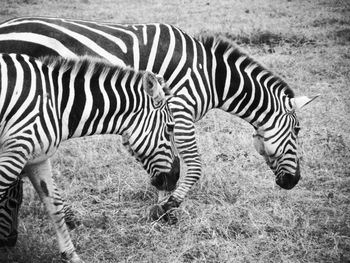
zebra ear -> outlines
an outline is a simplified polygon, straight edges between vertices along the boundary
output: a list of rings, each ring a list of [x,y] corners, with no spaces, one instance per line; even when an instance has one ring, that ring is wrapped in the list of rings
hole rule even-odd
[[[293,109],[298,110],[302,109],[305,106],[317,98],[320,95],[317,95],[311,98],[305,97],[307,96],[302,96],[294,98],[291,99],[291,104],[292,102]]]
[[[158,81],[161,85],[164,92],[166,96],[171,96],[173,95],[171,90],[162,75],[157,74],[156,77]]]
[[[155,103],[155,105],[158,105],[165,101],[166,98],[163,90],[162,83],[166,83],[162,77],[160,82],[160,77],[153,74],[154,73],[148,72],[146,71],[143,76],[143,86],[146,92],[149,96],[151,96]]]

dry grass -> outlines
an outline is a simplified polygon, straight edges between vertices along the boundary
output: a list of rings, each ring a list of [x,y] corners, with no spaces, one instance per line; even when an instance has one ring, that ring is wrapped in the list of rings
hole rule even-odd
[[[349,87],[350,75],[350,6],[347,0],[327,0],[305,1],[300,0],[238,1],[223,0],[125,1],[60,0],[47,2],[43,0],[1,0],[0,20],[23,15],[47,15],[119,22],[165,22],[177,25],[191,34],[210,33],[226,36],[237,41],[260,61],[285,79],[294,89],[297,95],[323,94],[316,102],[299,114],[303,128],[300,135],[300,152],[302,156],[302,180],[296,188],[290,191],[281,190],[275,187],[272,173],[253,149],[250,136],[252,129],[244,122],[221,111],[212,111],[198,123],[197,137],[203,161],[203,176],[178,211],[179,223],[175,226],[146,222],[146,208],[155,202],[155,193],[148,183],[147,174],[121,149],[119,137],[103,136],[71,141],[63,146],[53,160],[57,180],[82,223],[71,235],[81,256],[89,262],[350,262],[350,93]],[[60,262],[56,240],[44,210],[30,184],[26,181],[24,202],[21,212],[19,241],[15,248],[7,251],[0,251],[1,262]]]

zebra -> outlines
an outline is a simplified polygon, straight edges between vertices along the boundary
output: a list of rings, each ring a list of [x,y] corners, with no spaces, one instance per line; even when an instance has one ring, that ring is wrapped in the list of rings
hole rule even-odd
[[[70,19],[43,17],[23,17],[13,19],[0,24],[0,51],[25,53],[37,57],[49,54],[70,57],[86,54],[103,58],[114,64],[129,65],[136,69],[148,70],[163,76],[174,95],[169,101],[170,107],[175,119],[175,144],[187,168],[186,174],[181,179],[176,189],[154,209],[163,212],[179,206],[183,201],[194,184],[201,176],[202,168],[195,136],[195,128],[194,123],[201,119],[209,110],[217,108],[246,120],[254,128],[253,137],[254,145],[274,173],[276,184],[285,189],[291,189],[298,183],[300,176],[299,158],[297,152],[297,137],[300,126],[296,113],[317,97],[302,96],[296,97],[292,89],[278,76],[243,51],[233,42],[222,37],[208,36],[192,37],[173,25],[156,23],[150,24],[114,24]]]
[[[23,171],[29,178],[40,197],[55,227],[60,251],[64,259],[70,262],[82,262],[76,252],[67,229],[62,213],[63,203],[52,177],[50,159],[63,141],[74,138],[99,134],[118,134],[128,138],[128,145],[137,159],[152,178],[158,177],[165,182],[157,186],[163,191],[172,184],[167,178],[174,178],[179,171],[179,162],[174,143],[174,120],[168,105],[169,93],[154,74],[146,71],[138,71],[113,65],[104,61],[87,57],[81,57],[77,59],[68,59],[60,57],[47,57],[39,59],[19,54],[0,54],[0,143],[1,147],[0,160],[0,201],[6,191]]]

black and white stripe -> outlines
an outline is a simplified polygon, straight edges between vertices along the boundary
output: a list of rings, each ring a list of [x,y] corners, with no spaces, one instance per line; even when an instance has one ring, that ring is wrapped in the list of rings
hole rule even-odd
[[[22,180],[18,179],[7,189],[2,199],[0,199],[1,214],[0,217],[0,247],[9,246],[15,246],[17,240],[18,230],[17,231],[18,225],[18,214],[20,206],[22,202],[23,196],[23,184]],[[75,219],[75,216],[70,218]]]
[[[66,59],[59,57],[50,57],[38,59],[18,54],[0,54],[0,135],[1,150],[0,157],[0,200],[3,200],[11,185],[16,182],[22,171],[29,177],[45,205],[56,227],[61,252],[72,262],[79,262],[65,225],[62,213],[63,203],[52,179],[49,159],[57,150],[61,142],[72,138],[100,134],[120,134],[128,138],[128,146],[152,178],[164,178],[177,176],[179,168],[173,138],[174,121],[167,102],[171,96],[167,96],[158,77],[152,73],[119,67],[92,58]],[[0,209],[0,222],[11,220],[11,210]],[[163,184],[159,184],[160,189],[165,190],[167,183],[165,178]],[[0,232],[2,235],[13,234],[12,229],[8,227],[9,233]]]
[[[219,38],[210,37],[197,39],[188,35],[175,26],[164,24],[145,24],[123,25],[64,19],[28,17],[10,20],[0,25],[0,51],[25,53],[36,57],[48,54],[57,54],[63,56],[73,56],[85,54],[102,57],[113,63],[129,65],[137,69],[148,70],[163,75],[175,96],[169,101],[175,120],[175,139],[176,145],[187,167],[187,172],[177,188],[168,199],[166,207],[178,206],[201,174],[201,164],[195,138],[194,123],[203,117],[210,109],[219,108],[247,120],[256,130],[255,143],[275,174],[277,183],[281,186],[288,189],[294,186],[300,177],[297,153],[296,134],[299,125],[294,111],[311,101],[306,97],[295,98],[287,84],[238,49],[234,44]]]

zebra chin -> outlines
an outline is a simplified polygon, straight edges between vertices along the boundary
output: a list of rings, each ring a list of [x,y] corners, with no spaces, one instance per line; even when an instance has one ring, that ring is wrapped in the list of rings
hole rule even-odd
[[[295,174],[287,173],[283,172],[278,175],[276,179],[276,184],[280,186],[282,188],[288,190],[292,189],[299,181],[301,176],[300,177],[300,172],[299,161],[297,164],[297,168]]]
[[[158,190],[165,191],[173,191],[176,187],[176,185],[180,175],[180,161],[178,157],[175,157],[174,161],[173,162],[171,170],[167,173],[159,173],[155,175],[151,178],[151,184],[157,188]]]

